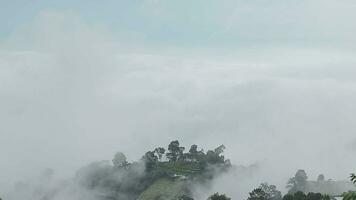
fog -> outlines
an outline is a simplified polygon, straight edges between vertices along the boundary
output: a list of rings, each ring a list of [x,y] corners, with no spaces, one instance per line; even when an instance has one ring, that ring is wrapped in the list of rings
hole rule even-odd
[[[335,180],[344,180],[355,170],[356,136],[356,110],[355,47],[345,41],[354,29],[341,29],[332,36],[344,38],[335,45],[242,45],[235,48],[228,47],[192,48],[170,45],[141,45],[136,41],[131,45],[120,33],[100,24],[90,23],[73,12],[44,11],[0,41],[0,194],[6,194],[17,181],[35,179],[46,167],[54,170],[56,179],[67,179],[73,177],[78,169],[94,161],[111,160],[116,151],[124,152],[130,161],[137,160],[147,151],[156,146],[165,146],[171,141],[177,139],[185,146],[197,144],[207,150],[223,143],[227,148],[225,154],[234,165],[259,166],[241,183],[234,183],[236,177],[248,175],[230,176],[215,188],[231,196],[240,196],[263,182],[274,184],[283,192],[287,180],[299,169],[305,169],[310,179],[315,180],[320,173]]]

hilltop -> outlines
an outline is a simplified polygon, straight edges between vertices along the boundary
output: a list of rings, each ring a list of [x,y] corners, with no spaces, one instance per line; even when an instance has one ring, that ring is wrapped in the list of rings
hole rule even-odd
[[[227,171],[231,166],[230,161],[223,156],[225,146],[221,145],[214,149],[205,152],[196,145],[191,145],[188,151],[175,140],[170,143],[166,149],[162,147],[157,147],[152,150],[147,152],[138,160],[134,162],[128,162],[124,153],[120,152],[116,153],[111,161],[101,161],[92,163],[78,170],[75,176],[71,179],[64,182],[57,183],[51,182],[53,173],[49,170],[34,184],[21,183],[16,186],[16,191],[13,195],[15,199],[42,200],[70,199],[109,200],[187,200],[192,199],[191,185],[208,183],[218,175]]]

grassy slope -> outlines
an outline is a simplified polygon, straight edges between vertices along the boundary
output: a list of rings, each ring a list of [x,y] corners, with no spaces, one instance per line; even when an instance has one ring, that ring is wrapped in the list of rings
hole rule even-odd
[[[198,173],[202,170],[198,167],[200,166],[196,163],[180,162],[160,162],[158,165],[158,170],[162,170],[168,172],[166,173],[174,175],[172,174],[187,176],[193,175]]]
[[[181,181],[168,178],[161,178],[155,182],[148,188],[139,196],[138,200],[173,200],[177,199],[180,195],[184,194],[184,185],[185,185],[184,181]]]
[[[197,163],[169,162],[159,162],[156,170],[161,170],[167,172],[167,174],[171,175],[172,177],[168,177],[162,178],[156,181],[150,186],[139,196],[138,200],[173,200],[177,199],[180,195],[186,194],[186,189],[187,185],[186,181],[178,178],[172,178],[175,175],[181,176],[190,177],[197,175],[201,170]]]

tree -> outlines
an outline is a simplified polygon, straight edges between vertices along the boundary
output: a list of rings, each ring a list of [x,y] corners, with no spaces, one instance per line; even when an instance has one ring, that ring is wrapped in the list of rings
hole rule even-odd
[[[209,197],[208,200],[230,200],[232,199],[228,197],[224,194],[215,193]]]
[[[267,200],[268,198],[268,196],[266,192],[264,192],[261,188],[257,188],[255,189],[251,192],[248,194],[250,195],[247,200]]]
[[[144,156],[142,158],[143,161],[145,162],[146,170],[149,171],[155,168],[158,160],[158,158],[155,154],[155,152],[151,151],[147,151],[149,152],[146,152]]]
[[[306,199],[309,200],[322,200],[323,198],[322,194],[320,193],[315,193],[311,192],[307,194]]]
[[[249,193],[250,197],[249,196],[248,200],[282,200],[282,196],[280,191],[278,191],[275,185],[269,185],[266,183],[262,183],[259,187],[255,189],[251,192]]]
[[[275,185],[269,185],[266,183],[262,183],[260,187],[268,196],[268,200],[281,200],[282,198],[281,192],[279,191]]]
[[[290,178],[287,185],[287,189],[288,187],[289,189],[288,193],[292,193],[293,194],[299,191],[305,192],[306,191],[307,181],[307,175],[305,171],[300,169],[300,170],[297,171],[294,177]]]
[[[223,164],[225,161],[225,159],[223,155],[221,155],[224,151],[225,147],[224,145],[220,145],[220,146],[214,149],[214,151],[210,150],[206,153],[206,159],[207,163],[212,164],[220,164],[218,163]]]
[[[350,176],[350,180],[355,184],[356,184],[356,176],[353,172]]]
[[[117,152],[114,157],[112,161],[114,166],[114,167],[119,168],[127,166],[128,164],[126,157],[122,152]]]
[[[198,149],[198,146],[194,144],[192,145],[191,146],[189,150],[189,153],[192,154],[197,154],[198,152],[197,147]]]
[[[154,152],[157,154],[159,160],[161,160],[165,152],[165,149],[161,147],[157,147],[159,148],[155,148]]]
[[[298,191],[294,193],[294,200],[306,200],[306,194],[305,196],[304,192],[300,191]]]
[[[292,194],[287,194],[283,196],[283,200],[294,200],[294,195]]]
[[[347,192],[342,195],[343,196],[343,200],[356,200],[356,191],[349,191],[351,192]]]
[[[331,200],[331,196],[327,195],[329,194],[324,194],[322,198],[324,200]]]
[[[330,200],[331,198],[331,197],[327,195],[323,195],[320,193],[315,193],[311,192],[306,195],[306,194],[301,191],[297,191],[296,193],[292,194],[286,194],[283,198],[283,200]]]
[[[169,160],[169,161],[174,162],[178,161],[179,158],[182,157],[184,149],[185,149],[184,147],[180,147],[179,144],[180,143],[176,140],[174,141],[173,141],[169,144],[168,149],[169,152],[166,155]]]

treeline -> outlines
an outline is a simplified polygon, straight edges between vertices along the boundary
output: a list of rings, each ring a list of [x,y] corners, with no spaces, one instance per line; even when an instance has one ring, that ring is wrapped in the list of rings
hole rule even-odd
[[[320,174],[317,179],[318,180],[308,180],[308,178],[307,173],[303,170],[298,170],[294,176],[288,180],[287,186],[288,190],[288,193],[294,193],[300,191],[307,193],[312,192],[317,193],[328,194],[334,196],[340,195],[344,192],[350,190],[354,190],[356,189],[355,185],[352,184],[352,182],[346,181],[335,181],[331,179],[326,179],[324,175]]]
[[[247,200],[336,200],[334,196],[329,196],[330,192],[323,193],[317,192],[305,192],[308,188],[307,173],[303,170],[298,170],[295,175],[295,176],[289,179],[287,184],[288,192],[286,195],[282,196],[281,192],[277,188],[275,185],[270,185],[267,183],[263,183],[257,188],[251,191]],[[344,191],[338,195],[344,199],[342,200],[356,200],[356,191]],[[220,195],[217,193],[213,194],[208,200],[212,199],[212,197],[217,200],[230,200],[230,198],[225,195]],[[325,182],[325,177],[321,173],[318,177],[316,182],[320,184]],[[356,184],[356,175],[352,173],[350,177],[351,183]],[[330,178],[327,182],[334,182]]]
[[[171,142],[168,146],[167,150],[162,147],[158,147],[151,151],[146,152],[142,159],[146,164],[146,168],[148,171],[156,168],[159,162],[169,162],[192,163],[197,163],[201,170],[205,170],[208,165],[218,165],[229,166],[231,165],[230,160],[225,158],[222,154],[225,150],[225,146],[221,145],[213,150],[209,150],[205,153],[203,149],[198,150],[198,146],[194,143],[189,149],[189,151],[185,152],[186,148],[181,146],[178,140],[176,140]]]
[[[212,173],[216,173],[216,169],[210,173],[209,166],[214,166],[214,169],[219,168],[225,168],[230,166],[230,161],[221,155],[226,147],[222,145],[212,150],[205,152],[196,145],[192,145],[186,153],[185,147],[180,146],[179,141],[175,140],[168,144],[167,150],[162,147],[155,148],[151,151],[146,152],[141,159],[135,162],[129,163],[125,155],[120,152],[116,153],[112,161],[112,165],[106,162],[100,162],[92,164],[79,170],[76,176],[76,180],[83,186],[93,191],[99,191],[100,199],[121,200],[133,200],[155,181],[163,177],[174,178],[173,174],[178,173],[182,166],[192,169],[202,177],[209,173],[209,178],[211,178]],[[190,174],[184,171],[185,176]]]

